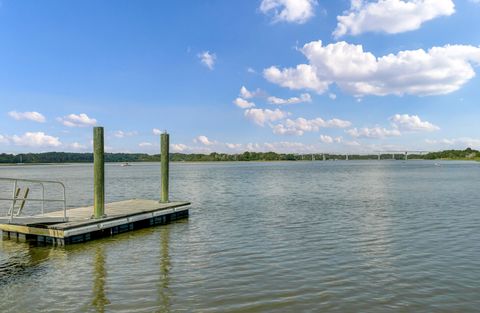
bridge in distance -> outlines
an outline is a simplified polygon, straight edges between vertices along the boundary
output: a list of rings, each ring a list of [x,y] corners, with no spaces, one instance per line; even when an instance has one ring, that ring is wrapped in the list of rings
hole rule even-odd
[[[302,155],[302,159],[307,159],[308,156],[311,155],[311,160],[323,160],[323,161],[335,159],[336,160],[349,160],[353,156],[367,157],[372,156],[376,156],[378,160],[385,160],[389,159],[392,160],[396,160],[398,156],[402,157],[399,159],[408,160],[408,155],[424,155],[432,152],[433,151],[410,150],[401,150],[393,151],[376,151],[368,153],[317,153]]]

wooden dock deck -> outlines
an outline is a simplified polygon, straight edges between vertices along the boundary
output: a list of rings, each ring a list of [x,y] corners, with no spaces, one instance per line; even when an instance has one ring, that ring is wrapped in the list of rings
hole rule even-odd
[[[180,219],[188,217],[190,202],[176,202],[160,203],[154,200],[133,199],[105,204],[105,217],[97,219],[92,219],[93,206],[69,209],[67,211],[67,221],[63,221],[63,211],[58,211],[35,216],[28,218],[16,218],[10,223],[0,220],[0,228],[4,238],[39,242],[48,244],[61,245],[83,242],[141,228],[164,224]]]

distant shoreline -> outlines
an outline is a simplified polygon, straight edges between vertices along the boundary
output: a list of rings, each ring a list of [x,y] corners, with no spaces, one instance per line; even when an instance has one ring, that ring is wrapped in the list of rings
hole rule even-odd
[[[192,163],[205,162],[236,162],[254,161],[258,162],[269,161],[293,161],[348,160],[390,160],[405,160],[405,153],[380,153],[382,152],[367,154],[343,154],[315,153],[301,154],[266,152],[245,152],[237,154],[230,154],[213,152],[209,154],[194,154],[170,153],[170,161],[175,162],[188,162]],[[23,165],[33,165],[93,163],[93,153],[47,152],[44,153],[30,153],[14,155],[12,154],[0,154],[0,165],[14,166],[18,164]],[[407,158],[411,160],[469,161],[480,161],[480,152],[469,148],[462,150],[448,150],[423,154],[408,154]],[[160,162],[160,154],[153,155],[138,153],[105,153],[105,163],[159,162]]]
[[[249,161],[176,161],[170,162],[176,164],[215,164],[238,163],[283,163],[281,162],[289,163],[294,162],[299,163],[306,162],[304,163],[312,162],[312,160],[298,160],[294,161],[284,160],[272,160],[268,161],[264,160],[251,160]],[[67,165],[72,165],[93,164],[93,162],[61,162],[59,163],[51,162],[49,163],[0,163],[0,167],[35,166],[44,166]],[[480,162],[480,159],[413,159],[413,158],[406,161],[404,160],[395,160],[383,159],[379,161],[394,161],[400,162],[417,161],[437,161],[452,162],[456,161],[469,162]],[[160,163],[160,161],[135,161],[128,163],[135,164],[156,163]],[[314,162],[326,162],[330,163],[335,162],[345,162],[345,160],[314,160]],[[378,161],[373,159],[350,159],[349,161]],[[119,165],[124,162],[106,162],[106,165]]]

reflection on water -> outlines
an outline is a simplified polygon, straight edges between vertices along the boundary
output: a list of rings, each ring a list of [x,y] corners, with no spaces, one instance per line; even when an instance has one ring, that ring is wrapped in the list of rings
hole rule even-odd
[[[170,312],[170,291],[169,287],[170,279],[169,275],[170,269],[169,242],[169,235],[170,227],[163,227],[160,231],[160,243],[161,245],[159,258],[160,262],[158,291],[159,295],[158,313],[165,313]]]
[[[444,162],[440,167],[429,161],[416,162],[375,161],[319,162],[230,163],[172,164],[171,199],[193,202],[190,219],[168,225],[145,229],[66,248],[38,247],[6,240],[0,242],[0,312],[259,312],[477,312],[480,305],[480,218],[478,184],[480,180],[480,164],[471,162]],[[81,165],[0,167],[0,176],[52,179],[65,182],[70,207],[92,204],[91,165]],[[158,164],[135,164],[127,168],[109,164],[106,169],[106,201],[134,198],[157,199],[159,189]]]
[[[9,283],[14,283],[16,279],[23,278],[27,276],[40,275],[42,270],[41,264],[48,260],[53,249],[52,247],[39,247],[23,242],[18,242],[15,240],[4,240],[0,242],[1,251],[9,257],[0,259],[0,286]]]
[[[92,304],[96,309],[97,312],[101,313],[105,313],[105,305],[110,303],[107,298],[105,290],[105,286],[107,273],[106,269],[105,252],[103,246],[98,246],[95,253],[94,268],[94,276],[93,287]]]

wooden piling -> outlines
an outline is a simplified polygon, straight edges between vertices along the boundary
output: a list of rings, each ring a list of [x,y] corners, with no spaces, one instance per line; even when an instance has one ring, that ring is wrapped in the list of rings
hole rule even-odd
[[[169,203],[169,133],[165,132],[161,134],[161,203]]]
[[[104,175],[104,131],[103,127],[93,127],[94,163],[94,209],[93,218],[97,219],[105,217],[105,191],[104,184],[105,180]]]

